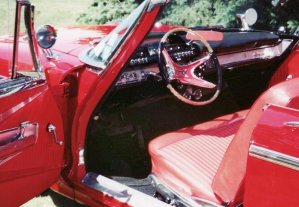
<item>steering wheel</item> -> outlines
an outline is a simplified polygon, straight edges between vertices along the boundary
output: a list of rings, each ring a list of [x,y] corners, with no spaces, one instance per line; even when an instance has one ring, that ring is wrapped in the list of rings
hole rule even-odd
[[[180,100],[188,104],[196,106],[201,106],[209,104],[216,100],[220,93],[222,86],[222,72],[221,67],[217,58],[211,47],[207,41],[199,34],[190,29],[186,28],[177,28],[169,31],[163,36],[159,44],[158,53],[158,58],[160,71],[163,77],[167,84],[167,88],[169,88],[172,94]],[[165,47],[168,45],[169,37],[178,33],[183,33],[181,32],[187,33],[186,38],[191,41],[184,44],[192,44],[196,45],[201,44],[205,49],[205,53],[203,53],[201,57],[194,58],[190,61],[185,64],[179,64],[175,62]],[[215,70],[216,68],[217,75],[217,79],[216,83],[205,80],[201,72],[204,71],[207,64],[212,65]]]

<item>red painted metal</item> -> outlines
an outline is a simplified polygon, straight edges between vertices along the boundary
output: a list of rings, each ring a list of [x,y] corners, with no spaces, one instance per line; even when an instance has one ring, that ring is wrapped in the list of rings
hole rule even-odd
[[[47,125],[51,123],[57,126],[58,137],[63,141],[63,129],[62,120],[54,98],[50,92],[46,84],[45,84],[5,97],[0,98],[0,105],[3,106],[0,110],[0,131],[20,126],[21,122],[30,122],[38,124],[38,132],[37,137],[29,135],[25,135],[23,140],[19,140],[0,146],[0,200],[2,206],[18,206],[46,189],[58,179],[63,165],[63,155],[64,147],[57,144],[52,134],[47,132]]]
[[[299,171],[283,166],[253,157],[249,155],[248,162],[246,180],[245,206],[264,206],[266,207],[295,206],[299,205],[298,193],[299,189]],[[264,112],[252,136],[253,138],[251,143],[255,145],[264,147],[270,150],[299,158],[298,142],[299,138],[299,128],[287,126],[283,123],[287,122],[299,120],[299,111],[294,109],[275,106],[270,106]]]

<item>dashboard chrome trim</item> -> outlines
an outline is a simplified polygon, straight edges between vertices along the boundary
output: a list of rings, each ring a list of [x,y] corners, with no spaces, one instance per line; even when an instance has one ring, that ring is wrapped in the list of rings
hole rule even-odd
[[[146,40],[138,50],[137,48],[136,54],[130,59],[129,64],[129,68],[124,71],[117,81],[116,86],[122,86],[145,82],[148,78],[149,74],[154,74],[156,77],[159,73],[158,65],[155,65],[157,61],[157,56],[158,38],[154,38]],[[294,40],[292,39],[282,39],[275,45],[265,45],[254,49],[240,50],[228,53],[223,53],[217,54],[218,59],[220,64],[223,69],[228,70],[232,70],[236,68],[245,64],[252,64],[256,62],[271,60],[280,57],[290,46]],[[171,56],[179,62],[182,58],[190,58],[197,54],[191,48],[184,48],[180,45],[170,45],[168,49],[172,51]],[[89,71],[97,74],[101,74],[102,70],[95,70],[89,69]],[[154,64],[157,69],[152,70]]]
[[[252,50],[246,51],[227,54],[221,54],[217,56],[220,64],[223,66],[244,62],[258,60],[269,60],[282,55],[285,51],[291,44],[294,41],[289,39],[283,39],[278,45],[267,47]]]
[[[299,171],[299,158],[282,153],[262,147],[251,144],[250,148],[249,149],[249,156],[253,157],[266,161],[282,166],[288,168],[298,171]]]

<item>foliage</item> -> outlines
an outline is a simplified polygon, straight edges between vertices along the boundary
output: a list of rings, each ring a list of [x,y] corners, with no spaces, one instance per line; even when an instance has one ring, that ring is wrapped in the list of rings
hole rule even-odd
[[[134,0],[127,0],[123,1],[117,0],[94,0],[89,8],[87,13],[80,14],[79,18],[76,20],[80,23],[95,24],[103,24],[110,21],[114,20],[121,19],[125,16],[131,13],[132,10],[137,7],[136,1]]]
[[[251,0],[251,3],[247,4],[251,7],[255,7],[259,15],[259,19],[257,23],[254,27],[258,29],[269,30],[275,30],[275,31],[281,26],[285,26],[288,30],[288,31],[293,33],[299,25],[299,14],[297,10],[298,10],[299,0],[290,0],[282,6],[281,5],[276,7],[271,6],[271,0],[260,1],[256,0]]]
[[[276,30],[281,26],[286,26],[290,31],[294,31],[298,27],[299,21],[299,14],[296,10],[299,4],[299,0],[290,0],[283,6],[273,7],[271,4],[271,0],[221,0],[173,0],[171,4],[164,11],[161,17],[161,23],[190,26],[196,26],[221,25],[229,28],[240,27],[240,23],[236,16],[237,13],[244,13],[246,9],[252,7],[256,9],[259,15],[259,19],[257,23],[254,27],[257,29],[270,30]],[[88,13],[81,14],[78,20],[82,23],[97,24],[101,24],[114,19],[122,18],[128,14],[138,4],[143,0],[125,0],[121,2],[118,0],[94,0],[93,4],[90,7]]]
[[[162,22],[172,24],[181,25],[196,26],[221,25],[225,27],[239,27],[240,25],[239,21],[236,16],[237,13],[244,13],[246,9],[252,7],[256,9],[259,16],[257,24],[253,27],[257,29],[270,30],[276,30],[281,26],[286,26],[291,31],[295,30],[299,24],[299,13],[296,11],[299,4],[299,0],[290,0],[283,6],[273,7],[271,4],[271,0],[236,0],[232,1],[228,0],[175,0],[166,11],[162,20]]]
[[[203,0],[199,1],[195,0],[175,0],[165,12],[165,18],[161,22],[172,24],[180,25],[197,26],[202,25],[200,26],[215,25],[222,25],[226,27],[231,27],[237,24],[235,14],[239,7],[248,0],[238,0],[234,1],[222,0]]]
[[[272,10],[274,11],[272,11],[275,17],[276,22],[277,22],[276,26],[280,26],[282,25],[287,26],[290,31],[293,32],[294,32],[299,25],[299,14],[298,10],[299,0],[289,0],[282,8],[279,7]]]

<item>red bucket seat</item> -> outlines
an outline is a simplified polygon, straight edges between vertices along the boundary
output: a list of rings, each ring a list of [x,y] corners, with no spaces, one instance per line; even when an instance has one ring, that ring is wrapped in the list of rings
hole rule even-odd
[[[218,118],[212,121],[163,135],[155,139],[150,143],[149,147],[152,163],[152,173],[156,175],[163,183],[177,192],[185,195],[219,204],[227,204],[231,206],[237,205],[243,202],[244,188],[244,183],[247,158],[251,135],[265,107],[269,104],[299,108],[299,79],[294,79],[274,86],[261,95],[249,111],[243,111]]]

